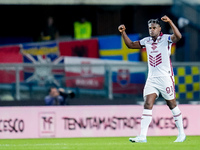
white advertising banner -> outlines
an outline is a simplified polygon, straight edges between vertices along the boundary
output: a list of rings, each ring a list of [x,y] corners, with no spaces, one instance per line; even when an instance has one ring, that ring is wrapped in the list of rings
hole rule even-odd
[[[143,88],[146,80],[147,65],[141,65],[141,63],[133,62],[120,61],[106,60],[90,58],[70,57],[64,57],[64,63],[68,65],[65,67],[66,83],[67,87],[71,87],[74,88],[76,87],[84,89],[99,89],[101,90],[105,88],[106,72],[107,70],[111,71],[111,76],[113,91],[113,93],[134,94],[141,94]],[[107,68],[109,65],[109,69]],[[76,66],[73,65],[78,65]]]
[[[58,138],[77,137],[101,137],[124,136],[137,136],[140,131],[140,125],[141,117],[143,106],[137,105],[125,105],[121,106],[57,106],[25,107],[0,107],[0,139],[27,138],[35,138],[54,137]],[[153,119],[148,131],[148,136],[166,136],[177,135],[178,132],[173,119],[171,112],[166,105],[156,105],[153,109]],[[184,128],[187,135],[200,135],[200,130],[196,130],[200,125],[200,119],[198,115],[199,114],[200,106],[198,105],[179,105],[182,112]]]

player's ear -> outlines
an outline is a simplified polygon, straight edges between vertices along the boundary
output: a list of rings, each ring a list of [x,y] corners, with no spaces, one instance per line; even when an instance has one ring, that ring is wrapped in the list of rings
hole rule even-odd
[[[161,26],[159,29],[160,33],[161,31]]]

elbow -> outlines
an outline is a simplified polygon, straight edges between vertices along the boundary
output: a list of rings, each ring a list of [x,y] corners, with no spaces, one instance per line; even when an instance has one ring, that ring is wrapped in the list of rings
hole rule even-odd
[[[131,43],[126,44],[129,49],[133,49],[134,45],[133,42],[129,42]]]
[[[130,45],[126,45],[128,46],[126,47],[130,49],[132,47]]]
[[[177,36],[176,35],[175,42],[175,43],[182,39],[182,35],[181,34]]]
[[[182,34],[180,32],[177,37],[179,41],[182,37]]]
[[[134,46],[132,45],[128,45],[127,48],[132,49],[134,49]]]
[[[180,34],[178,38],[179,40],[182,39],[182,34]]]
[[[127,43],[125,43],[128,49],[129,48],[131,47],[131,44]]]

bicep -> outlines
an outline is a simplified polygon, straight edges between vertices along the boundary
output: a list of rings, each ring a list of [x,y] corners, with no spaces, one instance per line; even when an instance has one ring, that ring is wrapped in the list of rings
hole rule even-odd
[[[142,48],[139,41],[133,41],[135,42],[131,42],[131,44],[129,48],[136,49],[141,49]]]
[[[179,40],[173,33],[170,37],[172,42],[175,43],[179,41]]]

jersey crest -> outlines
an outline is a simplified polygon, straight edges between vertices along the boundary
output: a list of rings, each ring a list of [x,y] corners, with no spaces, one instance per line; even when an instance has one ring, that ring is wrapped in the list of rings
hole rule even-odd
[[[152,43],[152,47],[151,47],[154,51],[157,47],[157,43]]]

